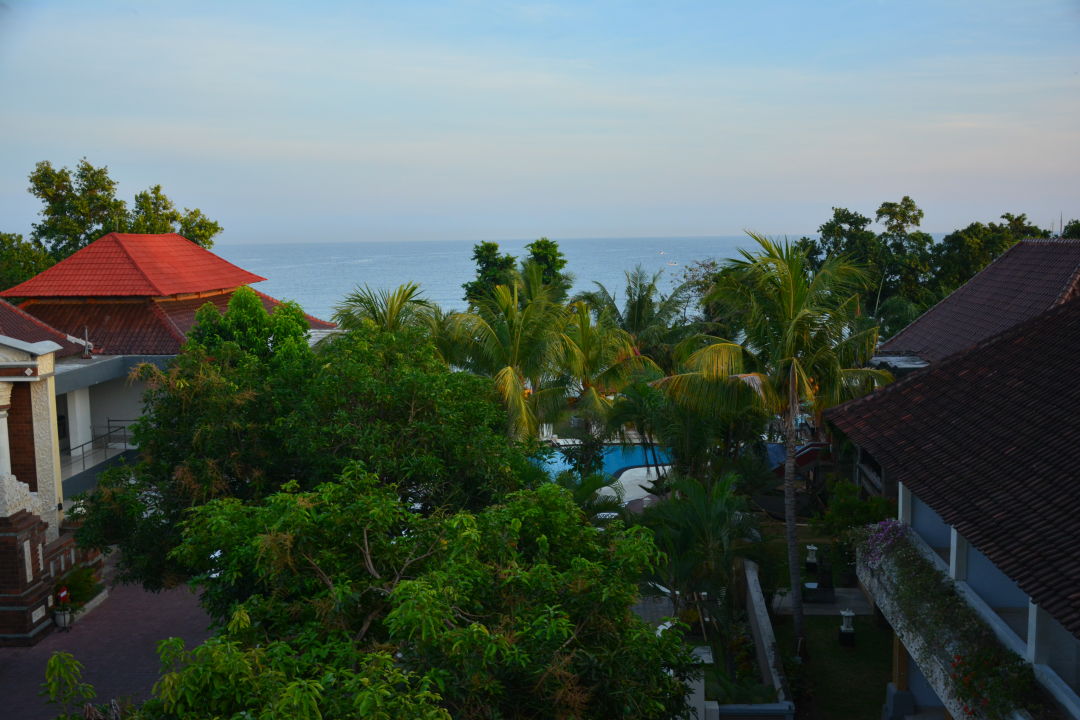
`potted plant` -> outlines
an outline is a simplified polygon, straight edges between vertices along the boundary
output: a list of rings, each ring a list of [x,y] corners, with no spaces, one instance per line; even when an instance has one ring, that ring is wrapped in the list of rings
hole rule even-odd
[[[56,593],[56,603],[53,611],[54,621],[60,631],[69,631],[74,619],[74,610],[72,606],[70,592],[66,586],[60,586]]]

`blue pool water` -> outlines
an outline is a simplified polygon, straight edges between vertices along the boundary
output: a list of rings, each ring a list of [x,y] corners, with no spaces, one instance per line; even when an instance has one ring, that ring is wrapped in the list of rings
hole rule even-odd
[[[603,472],[607,474],[616,475],[627,468],[652,464],[652,454],[650,450],[647,460],[645,446],[639,445],[610,445],[605,448],[603,462]],[[560,453],[556,452],[549,461],[543,464],[544,469],[554,476],[571,468]],[[661,463],[666,465],[670,460],[670,453],[662,448],[657,448],[656,453]]]

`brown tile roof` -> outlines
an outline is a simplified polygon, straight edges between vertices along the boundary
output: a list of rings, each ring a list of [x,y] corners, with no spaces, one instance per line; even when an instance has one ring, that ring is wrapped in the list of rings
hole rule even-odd
[[[36,301],[22,306],[29,312],[44,321],[61,328],[75,336],[82,336],[84,326],[97,354],[112,355],[172,355],[177,353],[184,340],[184,334],[157,308],[151,298],[128,301],[80,302],[60,302]]]
[[[234,265],[177,234],[137,234],[109,233],[34,277],[1,293],[3,297],[26,298],[61,297],[156,297],[230,289],[266,279]]]
[[[827,413],[828,419],[860,446],[869,451],[892,479],[904,483],[1078,638],[1080,635],[1080,449],[1080,386],[1076,376],[1080,351],[1080,299],[1074,299],[960,353],[912,374],[864,398],[840,405]]]
[[[229,300],[232,296],[231,292],[204,297],[177,300],[161,299],[157,300],[158,305],[178,328],[186,334],[194,324],[196,311],[208,302],[213,303],[221,312],[225,312]],[[337,325],[306,314],[305,313],[310,329],[331,329]],[[258,296],[267,312],[271,312],[282,302],[256,290]]]
[[[83,349],[82,345],[69,341],[66,334],[52,327],[24,311],[0,299],[0,334],[28,343],[34,343],[45,340],[55,342],[61,346],[60,350],[56,351],[55,356],[59,358],[81,353]]]
[[[70,301],[30,300],[22,306],[28,313],[77,337],[82,337],[84,325],[97,354],[112,355],[174,355],[178,352],[194,322],[196,311],[209,301],[224,311],[232,295],[230,291],[207,296],[178,299],[157,299],[153,298]],[[311,316],[306,316],[311,329],[328,329],[336,326]],[[257,293],[266,309],[271,312],[281,302],[263,293]]]
[[[995,335],[1020,322],[1027,320],[1076,295],[1080,289],[1080,240],[1051,239],[1047,240],[1025,240],[1015,245],[966,283],[881,346],[877,355],[914,355],[933,363]]]

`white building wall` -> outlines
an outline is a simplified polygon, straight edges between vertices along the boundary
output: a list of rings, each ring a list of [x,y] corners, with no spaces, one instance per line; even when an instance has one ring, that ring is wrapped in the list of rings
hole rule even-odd
[[[141,417],[143,410],[142,396],[145,389],[145,383],[141,381],[131,382],[126,378],[118,378],[89,387],[91,420],[95,433],[105,432],[110,419],[115,423],[117,420],[131,421]]]

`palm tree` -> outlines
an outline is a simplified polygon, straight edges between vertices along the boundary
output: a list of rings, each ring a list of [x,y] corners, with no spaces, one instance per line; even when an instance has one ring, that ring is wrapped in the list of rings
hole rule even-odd
[[[795,475],[796,427],[804,406],[819,420],[824,409],[892,379],[887,372],[861,367],[868,361],[877,342],[877,326],[859,326],[857,289],[866,281],[863,271],[840,258],[829,258],[815,272],[808,263],[805,250],[786,242],[778,243],[757,234],[747,233],[760,245],[756,252],[741,250],[739,259],[729,260],[708,300],[732,308],[741,318],[743,329],[738,341],[715,339],[688,357],[688,372],[664,380],[671,394],[692,402],[707,403],[731,398],[733,385],[750,385],[766,408],[780,418],[785,442],[785,470],[784,474],[785,526],[796,642],[804,639],[800,566],[796,532]]]
[[[348,331],[359,327],[366,322],[374,323],[376,327],[386,332],[395,332],[407,326],[424,324],[426,316],[434,306],[420,295],[419,285],[409,281],[390,292],[384,289],[375,290],[367,286],[355,288],[335,309],[333,320],[342,329]]]
[[[568,317],[561,338],[563,348],[562,369],[568,376],[570,394],[575,411],[595,427],[604,424],[612,404],[612,397],[638,373],[644,371],[659,372],[654,362],[639,352],[628,333],[618,328],[594,322],[590,308],[585,302],[577,301],[568,308]]]
[[[736,492],[736,476],[729,474],[708,485],[691,478],[681,478],[673,484],[673,498],[646,509],[642,517],[643,524],[652,529],[657,546],[665,555],[665,561],[658,569],[657,578],[669,591],[674,614],[678,614],[681,606],[694,606],[698,612],[703,636],[720,650],[720,637],[708,631],[705,619],[709,615],[725,632],[733,621],[735,559],[744,543],[755,535],[755,516],[749,510],[747,500]],[[723,656],[729,656],[727,649],[722,650]]]
[[[602,526],[622,511],[623,488],[615,477],[600,472],[580,477],[568,470],[559,474],[555,479],[555,483],[571,493],[576,503],[593,525]]]
[[[680,331],[687,327],[684,314],[689,299],[690,287],[684,283],[665,296],[660,293],[658,283],[664,272],[660,271],[650,276],[642,266],[638,265],[633,271],[626,271],[625,299],[621,307],[615,295],[599,282],[594,283],[598,289],[579,295],[578,299],[588,303],[600,321],[622,329],[632,337],[636,347],[644,354],[662,362],[667,359],[671,345],[679,339]]]
[[[651,465],[655,467],[657,476],[659,476],[660,463],[656,448],[656,440],[659,429],[663,422],[668,400],[661,391],[643,379],[638,379],[623,387],[613,402],[607,416],[608,427],[624,442],[628,440],[626,428],[632,429],[644,447],[647,466]],[[650,464],[649,459],[650,453],[652,459]]]
[[[472,371],[492,377],[498,394],[508,410],[511,433],[516,436],[536,436],[540,417],[562,406],[565,401],[565,391],[557,381],[556,372],[562,352],[561,334],[567,318],[566,308],[549,300],[543,288],[536,289],[536,295],[522,303],[517,287],[499,286],[474,301],[473,311],[455,315],[456,335],[463,344],[463,365]]]

